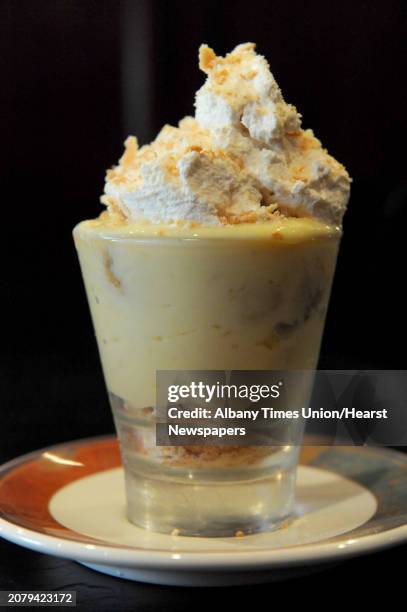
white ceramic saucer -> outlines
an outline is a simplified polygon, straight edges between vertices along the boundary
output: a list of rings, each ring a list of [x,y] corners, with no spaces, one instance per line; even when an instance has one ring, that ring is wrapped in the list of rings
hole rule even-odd
[[[296,516],[289,526],[274,532],[235,538],[197,538],[156,534],[138,528],[126,521],[123,476],[116,438],[94,438],[60,445],[19,458],[0,468],[0,535],[20,545],[42,552],[76,560],[92,568],[118,577],[155,583],[182,585],[224,585],[260,582],[313,571],[321,565],[398,544],[407,540],[407,457],[394,451],[345,447],[305,447],[298,476]]]

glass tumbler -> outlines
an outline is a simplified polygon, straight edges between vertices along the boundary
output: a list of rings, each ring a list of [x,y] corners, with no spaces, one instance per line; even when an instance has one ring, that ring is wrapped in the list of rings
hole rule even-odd
[[[81,222],[73,231],[121,449],[125,475],[128,519],[139,526],[163,533],[199,536],[232,536],[277,528],[292,513],[301,430],[299,426],[296,443],[283,446],[157,446],[155,437],[156,411],[156,370],[313,370],[316,366],[340,237],[340,231],[312,220],[286,219],[272,223],[200,228],[129,225],[114,226],[98,220]],[[309,390],[299,393],[298,403],[307,404]]]

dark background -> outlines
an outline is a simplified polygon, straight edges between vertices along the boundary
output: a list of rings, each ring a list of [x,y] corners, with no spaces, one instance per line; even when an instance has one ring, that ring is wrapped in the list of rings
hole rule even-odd
[[[197,68],[197,48],[203,40],[223,54],[242,41],[256,41],[259,51],[266,56],[287,100],[299,107],[305,127],[312,127],[329,151],[347,167],[354,181],[324,340],[320,366],[324,368],[405,368],[406,271],[407,173],[406,139],[407,4],[404,0],[311,2],[277,0],[185,1],[22,0],[2,3],[0,40],[3,65],[1,84],[4,94],[2,151],[5,155],[1,199],[2,245],[6,247],[2,263],[2,303],[6,310],[0,347],[2,382],[5,386],[5,427],[0,446],[4,456],[68,438],[105,432],[112,429],[91,323],[71,235],[76,222],[99,215],[105,169],[114,164],[122,153],[123,141],[130,132],[137,135],[141,143],[150,141],[165,122],[175,123],[193,110],[193,96],[205,77]]]
[[[152,139],[165,121],[172,123],[193,112],[193,95],[204,79],[197,66],[198,44],[206,42],[222,55],[240,42],[254,41],[267,59],[287,101],[294,103],[303,115],[303,126],[312,128],[331,153],[346,166],[354,180],[319,366],[326,368],[406,369],[405,355],[407,198],[406,145],[407,3],[403,0],[354,0],[301,2],[297,0],[171,1],[52,0],[0,2],[1,111],[2,161],[1,198],[2,290],[3,322],[0,342],[2,415],[0,434],[0,462],[27,451],[59,441],[107,432],[113,429],[71,231],[76,222],[99,215],[105,169],[118,160],[125,137],[134,132],[142,144]]]

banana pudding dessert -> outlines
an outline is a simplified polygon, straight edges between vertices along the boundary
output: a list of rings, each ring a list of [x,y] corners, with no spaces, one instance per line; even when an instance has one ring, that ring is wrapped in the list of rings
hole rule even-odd
[[[134,135],[126,140],[124,153],[118,164],[108,171],[102,203],[106,208],[97,219],[81,222],[73,231],[122,451],[126,480],[129,520],[148,529],[192,535],[227,535],[277,527],[290,514],[293,502],[298,446],[157,446],[155,438],[157,370],[312,370],[316,367],[340,238],[342,219],[349,199],[350,179],[344,167],[328,154],[311,130],[301,128],[301,117],[294,106],[286,103],[264,57],[257,54],[253,43],[246,43],[220,58],[205,44],[199,50],[199,66],[208,76],[196,95],[195,116],[182,119],[177,127],[165,125],[153,142],[140,148]]]

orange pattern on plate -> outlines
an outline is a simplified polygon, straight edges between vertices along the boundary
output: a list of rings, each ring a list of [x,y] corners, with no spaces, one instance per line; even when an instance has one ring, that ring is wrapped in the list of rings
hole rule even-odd
[[[118,441],[112,438],[90,442],[82,441],[59,446],[55,454],[51,448],[38,457],[23,464],[11,470],[0,482],[0,516],[8,521],[32,530],[67,539],[95,542],[99,541],[68,529],[56,521],[49,512],[49,503],[53,495],[62,487],[76,480],[97,472],[119,467],[121,463]]]

